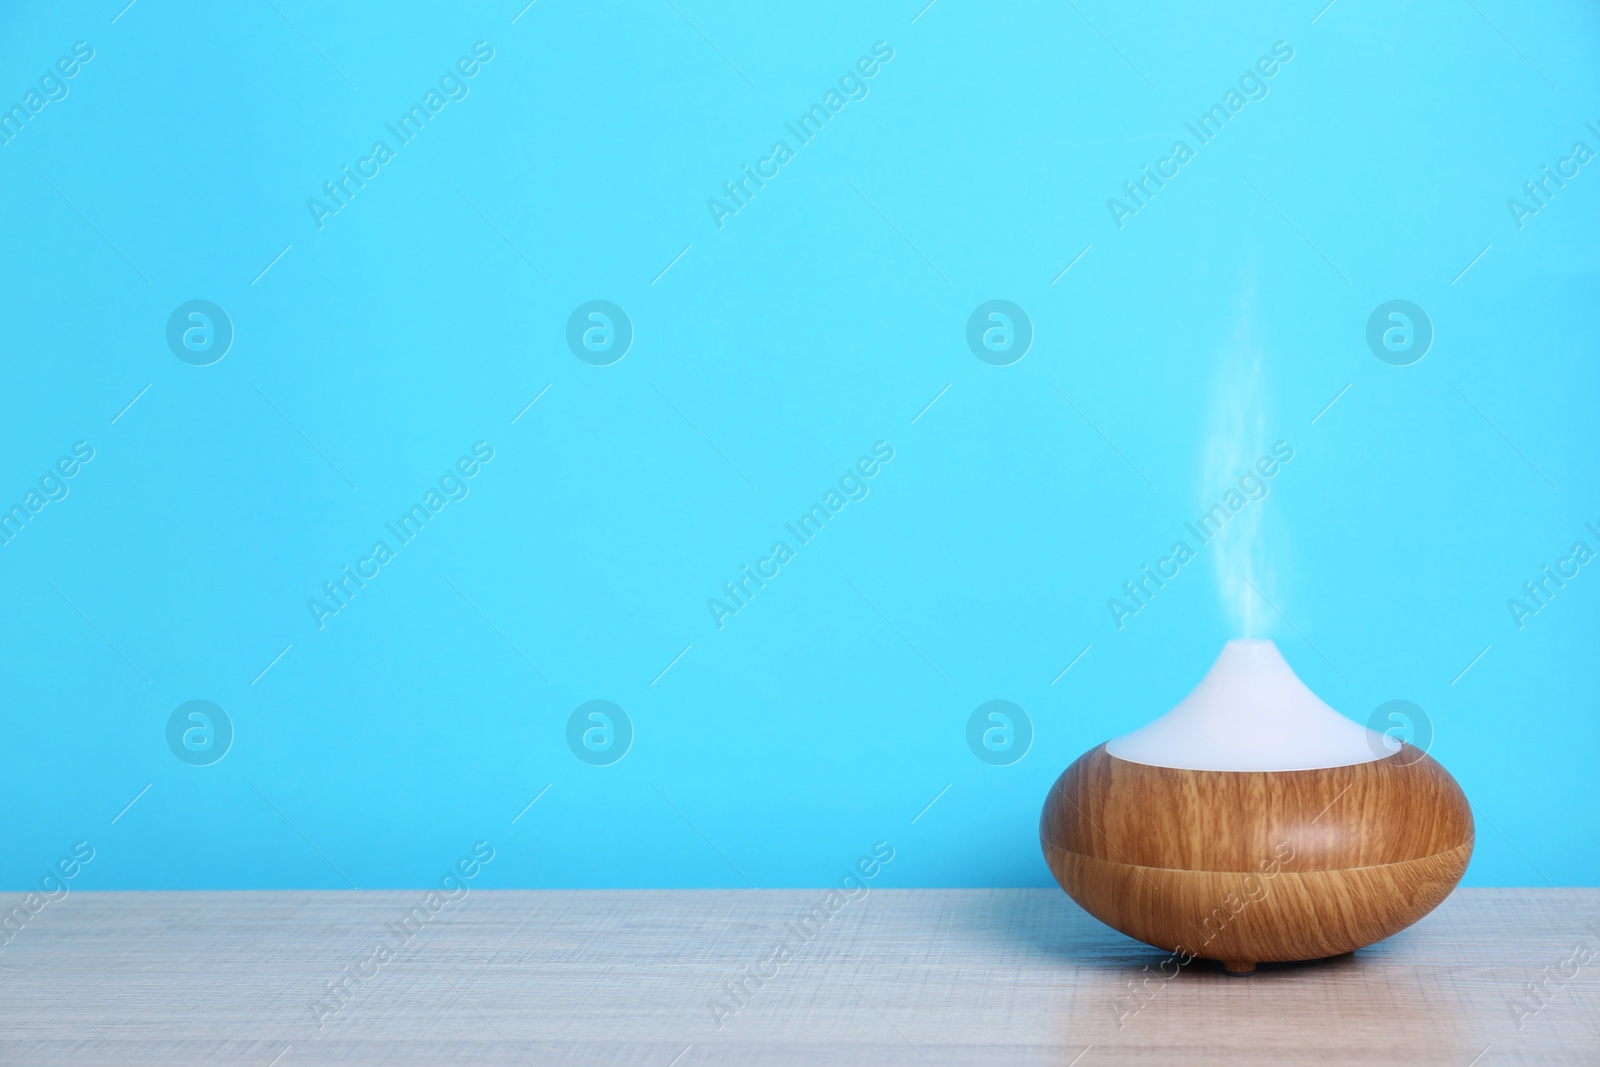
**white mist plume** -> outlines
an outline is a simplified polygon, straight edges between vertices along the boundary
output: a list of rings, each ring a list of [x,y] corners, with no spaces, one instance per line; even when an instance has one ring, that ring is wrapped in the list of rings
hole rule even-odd
[[[1210,505],[1219,489],[1237,484],[1242,474],[1252,470],[1258,458],[1268,453],[1266,430],[1266,398],[1262,374],[1261,351],[1253,330],[1256,285],[1249,279],[1242,294],[1234,337],[1216,361],[1217,376],[1213,384],[1209,433],[1203,453],[1201,479],[1202,508]],[[1250,502],[1231,518],[1214,544],[1213,558],[1219,595],[1241,637],[1252,637],[1264,630],[1271,611],[1251,586],[1271,597],[1272,576],[1269,570],[1263,529],[1266,499]]]

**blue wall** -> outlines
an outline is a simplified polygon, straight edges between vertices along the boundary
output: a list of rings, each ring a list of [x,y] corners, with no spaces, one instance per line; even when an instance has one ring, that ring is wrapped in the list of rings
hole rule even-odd
[[[496,850],[481,876],[491,886],[809,886],[833,880],[881,840],[895,851],[883,874],[896,886],[1046,885],[1036,814],[1051,780],[1083,750],[1167,710],[1241,629],[1273,637],[1311,688],[1356,720],[1400,699],[1479,812],[1471,885],[1594,884],[1600,563],[1578,563],[1575,541],[1600,551],[1595,292],[1600,163],[1578,161],[1600,147],[1600,16],[1582,6],[1462,5],[1252,4],[1204,17],[1103,4],[791,4],[474,2],[449,15],[364,6],[105,1],[0,15],[0,103],[22,105],[0,149],[4,314],[0,389],[0,506],[22,506],[0,548],[5,888],[22,888],[88,841],[76,884],[91,888],[407,886],[430,882],[479,840]],[[1294,452],[1210,546],[1185,530],[1279,441]],[[968,345],[968,317],[992,299],[1012,302],[1010,349]],[[1368,318],[1389,300],[1411,301],[1411,348],[1368,345]],[[1182,540],[1196,553],[1141,607],[1122,592]],[[611,301],[611,348],[590,352],[568,319],[589,300]],[[1550,599],[1508,607],[1546,564],[1578,571]],[[1571,175],[1541,205],[1522,192],[1547,164]],[[829,502],[838,509],[808,543],[784,525]],[[741,204],[722,191],[748,165],[769,175]],[[322,191],[348,165],[369,175],[338,201]],[[749,566],[770,576],[739,602],[723,592]],[[1023,709],[982,745],[992,700]],[[348,566],[369,576],[339,601],[323,592]],[[416,103],[428,114],[407,142],[389,128]],[[785,125],[836,103],[807,142]],[[416,504],[427,522],[407,541],[390,528]],[[1221,104],[1208,142],[1190,127]]]

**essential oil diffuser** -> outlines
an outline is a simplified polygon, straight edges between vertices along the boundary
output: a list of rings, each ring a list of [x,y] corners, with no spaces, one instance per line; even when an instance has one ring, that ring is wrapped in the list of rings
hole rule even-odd
[[[1473,848],[1474,826],[1467,798],[1446,770],[1422,751],[1356,724],[1323,703],[1297,677],[1270,640],[1231,640],[1200,684],[1172,710],[1145,727],[1096,747],[1067,767],[1046,798],[1040,825],[1042,848],[1053,875],[1072,899],[1097,918],[1133,938],[1184,957],[1218,959],[1230,973],[1249,973],[1259,961],[1311,960],[1351,952],[1402,930],[1435,908],[1461,880]]]

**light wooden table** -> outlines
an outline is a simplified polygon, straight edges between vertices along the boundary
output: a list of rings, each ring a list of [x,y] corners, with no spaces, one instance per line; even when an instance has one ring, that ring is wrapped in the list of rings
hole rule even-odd
[[[1600,890],[1461,890],[1414,928],[1354,956],[1230,977],[1202,963],[1164,979],[1162,955],[1101,926],[1055,890],[879,891],[817,921],[809,941],[788,926],[824,902],[822,891],[474,892],[422,919],[394,959],[374,960],[373,946],[403,938],[389,927],[424,900],[418,892],[78,893],[46,905],[0,948],[0,1062],[8,1064],[309,1064],[638,1065],[644,1067],[780,1064],[874,1065],[1039,1064],[1086,1067],[1116,1063],[1396,1064],[1488,1067],[1511,1063],[1600,1065]],[[748,969],[768,974],[738,1005],[725,990]],[[366,977],[350,977],[341,1004],[326,993],[348,964]],[[797,949],[785,963],[773,958],[773,946],[787,937]],[[1542,999],[1514,1001],[1542,980]]]

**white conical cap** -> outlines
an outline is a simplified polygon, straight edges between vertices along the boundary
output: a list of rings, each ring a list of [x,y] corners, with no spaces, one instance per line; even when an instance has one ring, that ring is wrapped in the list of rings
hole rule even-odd
[[[1107,743],[1108,754],[1127,761],[1162,767],[1225,771],[1283,771],[1345,766],[1378,760],[1401,750],[1399,742],[1348,719],[1320,700],[1294,673],[1271,640],[1243,639],[1229,641],[1203,680],[1172,710],[1145,726]]]

